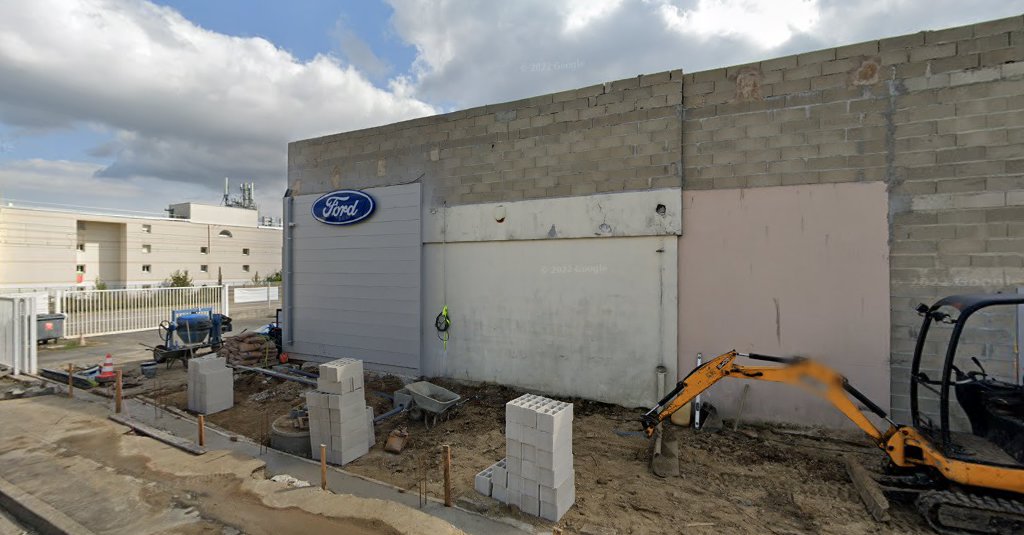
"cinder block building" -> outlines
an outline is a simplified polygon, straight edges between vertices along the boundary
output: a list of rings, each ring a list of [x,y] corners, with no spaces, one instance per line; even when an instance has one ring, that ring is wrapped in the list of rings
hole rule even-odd
[[[835,367],[898,420],[908,419],[908,364],[919,320],[912,306],[955,293],[1012,291],[1024,285],[1024,18],[1020,17],[883,39],[708,71],[657,73],[289,144],[284,260],[286,350],[313,358],[353,357],[387,371],[502,382],[565,396],[573,395],[633,406],[655,402],[659,369],[671,382],[694,366],[697,353],[709,357],[732,349],[814,357]],[[786,386],[752,383],[745,417],[842,426],[843,417],[822,401]],[[1021,373],[1014,314],[989,317],[984,334],[968,346],[994,374],[1018,381]],[[324,225],[313,212],[319,198],[338,190],[361,190],[375,200],[373,214],[354,225]],[[727,416],[736,410],[742,381],[717,385],[710,397]],[[451,327],[440,331],[434,321],[446,306]]]

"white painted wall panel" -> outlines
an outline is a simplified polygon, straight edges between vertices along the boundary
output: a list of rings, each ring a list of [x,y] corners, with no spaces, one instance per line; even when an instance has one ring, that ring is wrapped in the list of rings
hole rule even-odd
[[[680,188],[654,190],[496,203],[484,203],[432,209],[424,218],[424,243],[441,242],[446,230],[448,242],[469,242],[511,240],[538,240],[601,237],[619,237],[680,235],[682,221]],[[658,205],[664,206],[664,213],[658,213]],[[495,220],[503,215],[505,219],[500,223]]]
[[[578,396],[630,406],[649,405],[656,400],[656,365],[666,365],[669,378],[675,377],[676,357],[677,277],[676,236],[654,236],[435,244],[424,245],[424,273],[423,352],[425,373],[466,379],[504,383],[564,396]],[[449,305],[452,322],[447,352],[438,338],[432,322],[445,302]]]
[[[289,288],[285,293],[285,307],[293,307],[285,326],[286,350],[296,354],[325,360],[343,357],[363,359],[367,365],[415,375],[419,370],[421,250],[420,184],[411,184],[366,190],[377,202],[376,212],[368,219],[355,225],[335,226],[323,224],[311,218],[310,207],[320,195],[307,195],[294,198],[292,212],[294,221],[291,262],[287,273]]]

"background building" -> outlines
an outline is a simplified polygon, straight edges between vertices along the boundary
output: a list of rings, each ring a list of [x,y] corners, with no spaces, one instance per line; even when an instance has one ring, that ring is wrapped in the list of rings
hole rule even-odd
[[[285,349],[311,358],[357,357],[377,368],[491,381],[634,406],[654,401],[657,369],[667,369],[670,382],[693,366],[697,352],[709,356],[733,350],[815,357],[834,367],[900,421],[907,421],[909,360],[919,320],[912,306],[955,293],[1016,291],[1024,282],[1024,20],[1018,17],[873,41],[697,73],[663,72],[289,144],[285,253]],[[744,417],[842,426],[844,420],[828,404],[785,386],[752,383]],[[1022,372],[1014,314],[990,318],[969,347],[996,377],[1019,381]],[[379,199],[376,214],[352,226],[327,226],[310,217],[310,206],[322,194],[341,189],[362,189]],[[708,394],[728,417],[738,409],[741,381]],[[447,304],[451,315],[450,341],[443,344],[435,333],[434,316]],[[927,354],[924,370],[933,375],[940,355]],[[937,405],[928,399],[922,411],[933,415]]]
[[[111,288],[159,286],[176,270],[187,270],[197,286],[217,284],[219,273],[225,283],[238,284],[249,282],[258,274],[261,279],[279,271],[281,255],[281,227],[261,225],[257,210],[236,207],[181,203],[169,207],[170,217],[144,217],[13,206],[0,206],[0,288],[93,288],[98,282]]]

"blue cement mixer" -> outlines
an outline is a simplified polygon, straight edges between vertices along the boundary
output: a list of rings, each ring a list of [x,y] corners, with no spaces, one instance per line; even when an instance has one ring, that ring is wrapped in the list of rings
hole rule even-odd
[[[158,362],[167,362],[169,367],[176,360],[181,360],[186,367],[188,359],[198,356],[205,350],[215,352],[219,350],[223,341],[223,333],[232,331],[231,318],[225,315],[213,312],[211,307],[193,309],[173,310],[169,321],[162,321],[157,330],[164,343],[153,348],[153,358]]]

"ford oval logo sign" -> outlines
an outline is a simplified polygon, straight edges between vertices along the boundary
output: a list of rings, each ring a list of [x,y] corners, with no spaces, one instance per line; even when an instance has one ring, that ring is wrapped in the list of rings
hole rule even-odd
[[[333,225],[345,225],[357,223],[367,218],[374,212],[376,204],[374,199],[365,192],[353,190],[340,190],[323,195],[312,204],[312,214],[315,219],[323,223]]]

